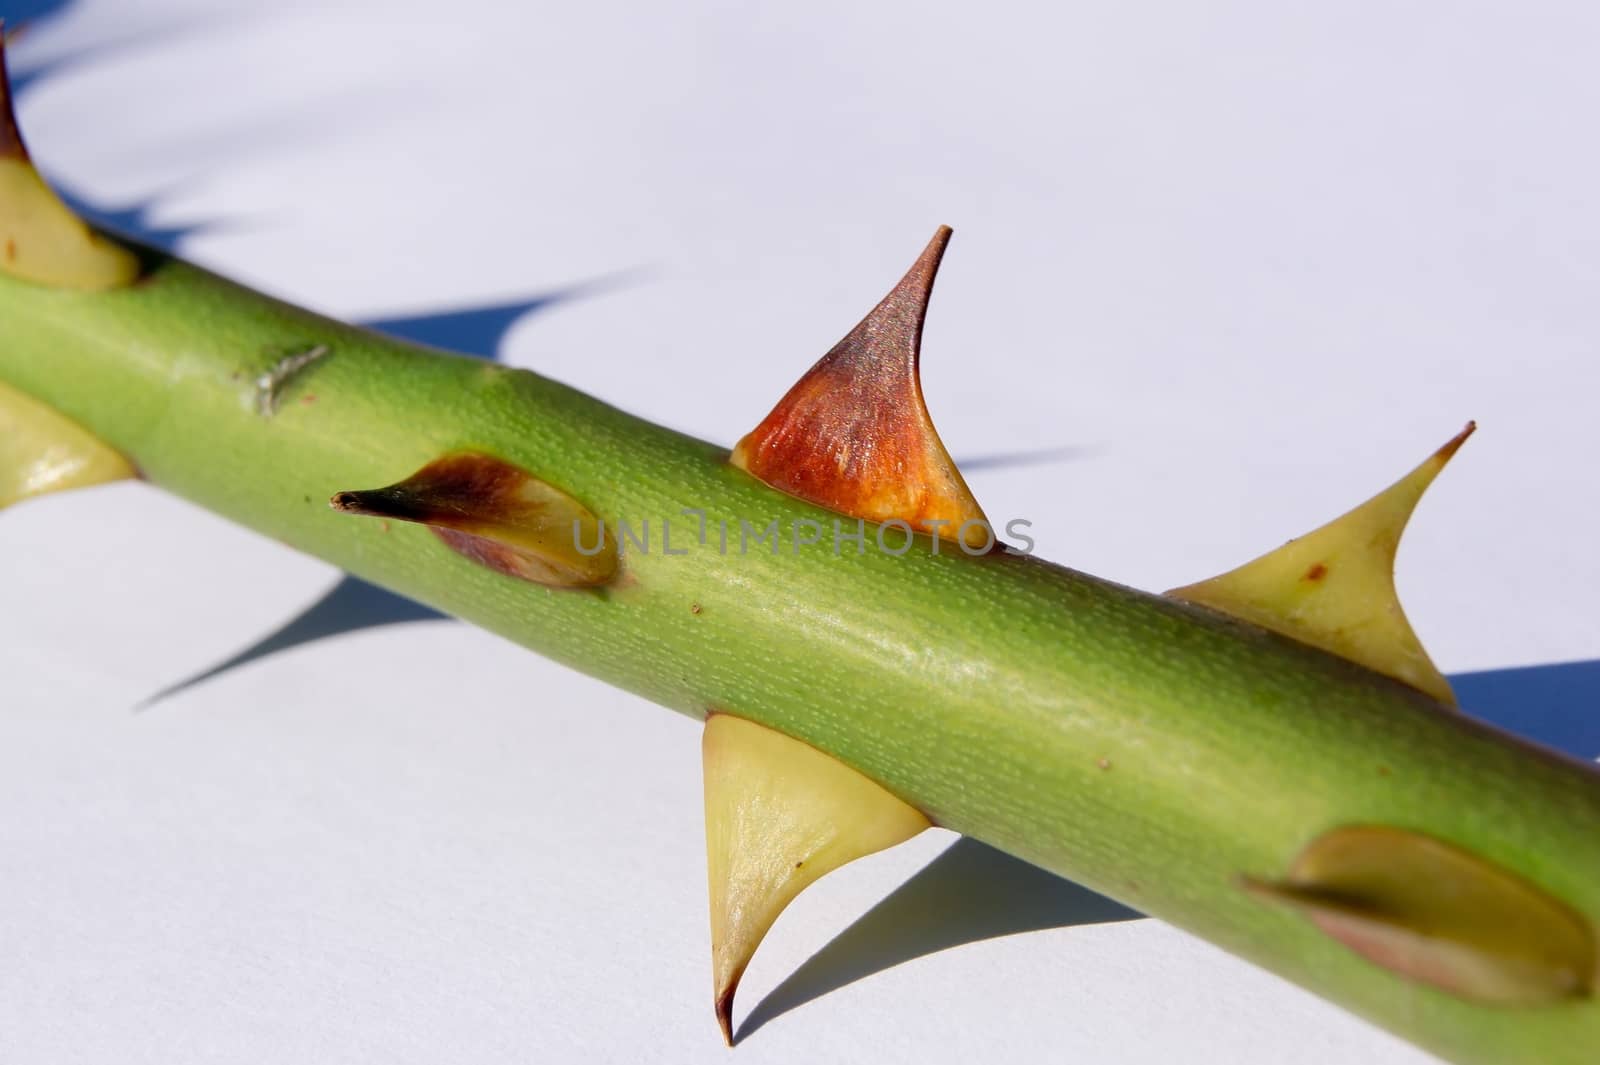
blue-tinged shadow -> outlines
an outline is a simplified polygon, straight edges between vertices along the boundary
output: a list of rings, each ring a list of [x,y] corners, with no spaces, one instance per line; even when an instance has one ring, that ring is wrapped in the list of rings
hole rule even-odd
[[[33,21],[57,14],[69,6],[72,0],[5,0],[0,5],[0,16],[9,28],[21,28]]]
[[[14,96],[19,97],[34,83],[55,75],[67,68],[125,50],[170,34],[175,27],[192,26],[194,19],[185,22],[150,27],[125,33],[115,38],[87,44],[38,64],[23,64],[16,53],[8,48],[10,81]],[[0,0],[0,18],[5,22],[9,44],[16,44],[19,50],[25,48],[25,40],[35,27],[48,21],[73,6],[71,0]]]
[[[354,577],[345,576],[333,588],[300,614],[275,631],[221,662],[165,688],[144,700],[136,709],[143,710],[234,669],[273,654],[318,641],[327,637],[379,627],[418,621],[449,620],[446,616],[428,607]]]
[[[70,0],[3,0],[0,4],[0,20],[4,23],[8,45],[20,40],[31,25],[62,12],[70,4]],[[29,85],[72,61],[65,58],[23,71],[19,70],[14,55],[8,55],[9,81],[14,98],[20,98]]]
[[[124,208],[104,208],[86,202],[57,185],[56,190],[66,204],[97,228],[130,238],[169,253],[174,253],[179,243],[188,237],[216,229],[219,224],[212,220],[166,225],[158,224],[153,217],[160,204],[160,197],[156,196]]]
[[[1060,446],[1056,447],[970,455],[956,459],[956,466],[965,474],[1013,468],[1047,465],[1096,457],[1101,453],[1101,449],[1095,447],[1075,446]]]
[[[1594,660],[1456,674],[1449,679],[1465,712],[1528,739],[1587,761],[1600,757],[1600,659]]]
[[[1021,861],[970,838],[960,838],[903,885],[812,956],[765,997],[738,1026],[739,1041],[781,1015],[830,992],[897,965],[950,948],[994,938],[1047,929],[1139,919],[1141,914],[1090,890]]]
[[[97,227],[133,238],[170,253],[183,238],[211,229],[211,222],[164,225],[157,224],[152,217],[162,202],[159,194],[123,208],[111,208],[87,202],[54,182],[58,194],[74,211]],[[8,63],[11,92],[19,100],[33,84],[57,75],[65,69],[136,45],[165,31],[150,30],[142,34],[82,47],[43,63],[21,70],[13,55]],[[70,4],[65,0],[32,0],[28,2],[0,0],[0,18],[4,19],[9,34],[24,35],[37,23],[62,12]]]
[[[524,316],[544,309],[568,297],[571,291],[561,291],[508,302],[425,315],[395,317],[368,321],[362,324],[379,332],[418,344],[490,360],[498,359],[502,342],[513,326]]]

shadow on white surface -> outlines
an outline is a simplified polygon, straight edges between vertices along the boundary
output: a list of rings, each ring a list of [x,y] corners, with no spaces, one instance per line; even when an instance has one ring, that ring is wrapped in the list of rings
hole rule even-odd
[[[1473,716],[1508,731],[1583,760],[1600,758],[1600,659],[1458,674],[1449,679],[1463,707]]]
[[[568,289],[500,303],[422,315],[400,316],[365,321],[363,325],[378,332],[420,344],[488,360],[499,360],[502,341],[522,316],[542,310],[577,294],[579,288]]]
[[[1096,457],[1103,453],[1103,449],[1092,446],[1065,446],[1020,450],[961,456],[956,458],[956,465],[964,474],[1014,468],[1047,465]]]
[[[14,55],[9,58],[10,85],[15,97],[21,98],[32,84],[49,79],[72,67],[98,62],[129,49],[166,40],[177,33],[192,32],[202,27],[202,19],[191,16],[150,25],[132,32],[123,32],[88,42],[52,55],[39,62],[20,63]],[[4,19],[9,33],[21,36],[67,12],[73,5],[72,0],[5,0],[0,5],[0,18]]]
[[[20,35],[39,20],[58,14],[68,6],[71,0],[8,0],[0,10],[0,19],[4,20],[8,35]],[[23,68],[12,59],[8,59],[11,89],[14,95],[20,98],[31,84],[48,76],[61,68],[92,54],[97,49],[85,48],[49,62]]]
[[[736,1044],[780,1016],[826,994],[889,968],[945,949],[999,937],[1040,930],[1139,919],[1141,914],[1090,890],[1021,861],[973,839],[961,838],[811,957],[765,997],[745,1018],[736,1032]]]
[[[8,0],[2,13],[9,23],[21,26],[34,19],[54,14],[67,7],[70,0]]]
[[[385,626],[418,621],[451,620],[438,611],[369,583],[347,575],[304,611],[279,628],[221,662],[163,688],[138,704],[134,710],[143,711],[219,676],[268,656],[332,636]]]
[[[64,189],[57,189],[62,199],[78,214],[98,227],[128,236],[163,251],[172,252],[182,240],[193,236],[230,229],[232,224],[214,220],[206,220],[161,225],[155,218],[167,194],[159,194],[121,208],[98,207],[83,200]]]

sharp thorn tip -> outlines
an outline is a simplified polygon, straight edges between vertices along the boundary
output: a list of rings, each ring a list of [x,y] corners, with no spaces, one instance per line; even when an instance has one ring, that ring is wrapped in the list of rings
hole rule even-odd
[[[718,1024],[726,1044],[730,1048],[734,1046],[734,1038],[732,1024],[732,1007],[737,985],[733,985],[716,996],[714,1007]]]

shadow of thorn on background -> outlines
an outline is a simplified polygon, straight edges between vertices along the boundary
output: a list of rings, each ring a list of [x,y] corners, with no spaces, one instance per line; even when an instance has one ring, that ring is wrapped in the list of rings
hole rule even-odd
[[[754,1006],[738,1029],[741,1040],[779,1017],[830,992],[903,963],[953,947],[1025,932],[1136,919],[1141,915],[1109,899],[965,837],[955,843],[813,955]],[[1487,722],[1582,759],[1600,756],[1600,661],[1594,660],[1459,674],[1451,678],[1463,707]],[[336,635],[392,624],[447,620],[443,614],[348,575],[302,613],[228,659],[150,696],[141,709],[264,657]],[[488,359],[496,358],[505,336],[520,319],[580,293],[578,287],[494,304],[367,322],[370,328],[416,342]],[[156,199],[115,210],[100,209],[68,196],[69,203],[97,222],[168,251],[205,224],[159,227],[152,220]],[[967,457],[961,464],[970,471],[1068,461],[1093,455],[1093,449],[1065,447]],[[0,12],[12,28],[60,12],[68,0],[7,0]],[[30,69],[13,79],[19,95],[30,84],[100,49],[93,48]]]

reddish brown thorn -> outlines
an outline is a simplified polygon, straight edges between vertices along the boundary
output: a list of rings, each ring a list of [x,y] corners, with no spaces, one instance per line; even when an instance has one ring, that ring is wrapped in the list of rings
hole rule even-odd
[[[481,453],[465,452],[449,455],[429,463],[406,480],[382,489],[340,492],[329,501],[336,511],[425,524],[451,549],[474,562],[501,573],[549,586],[586,587],[606,584],[616,576],[618,566],[616,544],[594,515],[568,494],[512,464]]]
[[[878,522],[900,519],[919,531],[978,546],[993,542],[988,531],[970,523],[984,522],[984,515],[939,439],[925,406],[918,373],[921,336],[930,294],[951,230],[943,225],[895,288],[791,389],[768,416],[736,446],[731,461],[773,487],[848,516]]]
[[[1476,430],[1476,420],[1470,420],[1460,432],[1436,451],[1434,457],[1441,465],[1450,459]]]

